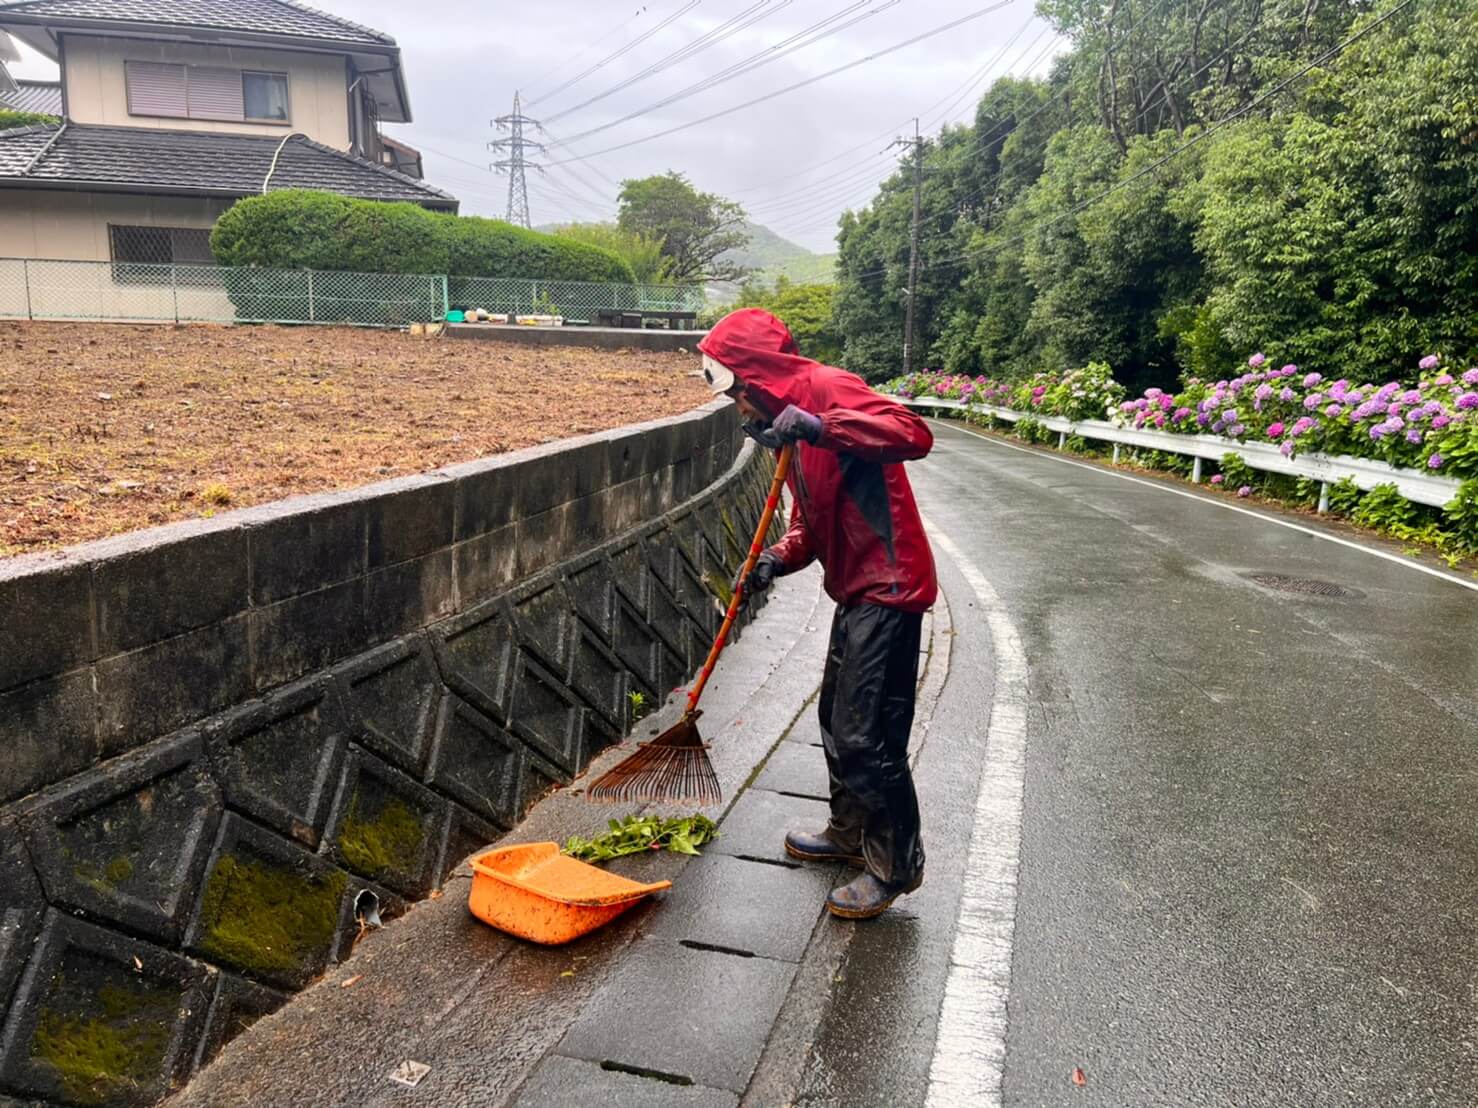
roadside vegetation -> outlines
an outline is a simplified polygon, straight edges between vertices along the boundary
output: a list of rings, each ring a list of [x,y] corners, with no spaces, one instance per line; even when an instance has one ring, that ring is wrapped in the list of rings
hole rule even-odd
[[[1102,362],[1063,374],[1039,373],[1018,382],[938,372],[917,373],[888,382],[883,390],[911,398],[937,397],[980,406],[964,413],[970,423],[991,428],[1000,423],[986,409],[1003,408],[1022,415],[1009,432],[1028,442],[1055,443],[1058,438],[1039,419],[1053,416],[1075,421],[1096,420],[1173,435],[1213,434],[1226,439],[1275,445],[1286,457],[1308,452],[1379,460],[1394,466],[1450,476],[1461,482],[1453,501],[1440,510],[1411,503],[1389,484],[1364,493],[1347,480],[1331,487],[1330,508],[1355,522],[1410,543],[1434,548],[1454,566],[1478,554],[1478,368],[1451,368],[1440,355],[1425,356],[1409,383],[1393,379],[1380,384],[1341,378],[1332,381],[1290,363],[1276,369],[1259,352],[1238,377],[1212,382],[1189,376],[1175,392],[1152,387],[1132,400]],[[1210,477],[1210,486],[1248,497],[1256,495],[1311,508],[1319,500],[1320,482],[1255,471],[1233,450]],[[1131,463],[1183,475],[1191,473],[1192,459],[1169,451],[1130,451]],[[1105,453],[1107,445],[1071,435],[1066,446],[1076,453]]]
[[[924,362],[953,373],[1013,380],[1102,362],[1134,393],[1151,386],[1173,391],[1182,375],[1217,381],[1251,349],[1337,379],[1382,380],[1403,372],[1429,350],[1478,351],[1478,93],[1478,26],[1470,0],[1357,0],[1329,5],[1290,0],[1231,0],[1213,5],[1120,4],[1107,0],[1045,0],[1040,9],[1073,44],[1044,79],[1001,79],[981,98],[973,121],[927,141],[917,318]],[[836,317],[847,367],[881,381],[901,366],[913,167],[905,162],[866,207],[840,220]]]

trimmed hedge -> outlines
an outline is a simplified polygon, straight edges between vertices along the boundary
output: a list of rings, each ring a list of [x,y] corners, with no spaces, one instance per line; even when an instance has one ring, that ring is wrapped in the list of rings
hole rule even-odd
[[[281,190],[238,201],[219,218],[211,235],[211,250],[220,265],[390,273],[414,273],[618,283],[634,283],[631,266],[610,251],[489,219],[437,213],[408,202],[390,203],[355,199],[332,193],[307,190]]]

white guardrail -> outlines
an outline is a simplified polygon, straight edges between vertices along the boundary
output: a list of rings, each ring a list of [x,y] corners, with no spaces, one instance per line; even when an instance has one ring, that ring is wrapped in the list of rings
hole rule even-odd
[[[1215,435],[1183,435],[1118,426],[1101,420],[1075,421],[1060,417],[1038,415],[987,405],[965,404],[957,400],[923,397],[900,400],[910,407],[928,410],[978,412],[1012,423],[1027,417],[1059,433],[1058,446],[1064,446],[1069,435],[1113,444],[1116,463],[1123,445],[1193,457],[1192,482],[1202,481],[1202,460],[1219,461],[1226,453],[1236,453],[1251,469],[1322,481],[1318,511],[1327,511],[1329,484],[1347,478],[1366,492],[1382,484],[1393,484],[1408,501],[1443,508],[1457,496],[1460,482],[1453,478],[1395,467],[1377,460],[1309,452],[1287,457],[1274,445],[1239,441]]]

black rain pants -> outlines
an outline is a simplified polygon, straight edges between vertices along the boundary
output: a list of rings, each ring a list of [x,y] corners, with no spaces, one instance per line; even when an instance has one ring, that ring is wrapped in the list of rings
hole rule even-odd
[[[820,724],[830,777],[831,812],[827,835],[841,847],[859,850],[873,876],[890,885],[908,884],[922,875],[924,863],[918,804],[906,753],[914,715],[922,615],[865,603],[836,610],[819,701]]]

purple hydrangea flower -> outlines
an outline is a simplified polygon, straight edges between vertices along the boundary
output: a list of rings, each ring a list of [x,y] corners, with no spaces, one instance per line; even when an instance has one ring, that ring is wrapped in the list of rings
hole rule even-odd
[[[1291,434],[1296,437],[1301,435],[1312,429],[1316,426],[1315,420],[1308,417],[1301,417],[1292,425]]]
[[[1421,443],[1424,434],[1419,430],[1414,428],[1407,431],[1406,436],[1407,442],[1414,445]]]
[[[1426,462],[1429,469],[1439,469],[1443,466],[1445,459],[1438,453],[1433,453]]]
[[[1459,410],[1469,410],[1478,409],[1478,392],[1470,392],[1464,394],[1457,399],[1456,406]]]
[[[1167,412],[1171,411],[1174,405],[1173,396],[1162,394],[1160,401],[1160,407],[1162,411]]]
[[[1285,402],[1293,402],[1296,398],[1296,393],[1291,387],[1284,387],[1279,394],[1279,399]]]
[[[1230,434],[1235,437],[1240,437],[1245,434],[1246,429],[1244,425],[1239,422],[1231,427]]]
[[[1292,456],[1294,449],[1294,444],[1292,440],[1285,440],[1280,446],[1280,452],[1285,456]]]
[[[1428,371],[1436,368],[1440,363],[1440,355],[1433,354],[1422,358],[1419,364],[1420,368],[1424,371]]]
[[[1444,373],[1433,380],[1433,384],[1437,386],[1448,386],[1454,383],[1453,375]]]
[[[1290,363],[1282,367],[1282,369],[1278,372],[1283,376],[1292,376],[1298,372],[1298,365]]]
[[[1354,412],[1354,419],[1362,421],[1371,417],[1384,412],[1384,405],[1376,401],[1372,400],[1359,405]]]
[[[1316,392],[1308,395],[1304,400],[1303,405],[1306,410],[1314,410],[1320,406],[1324,400],[1323,394]]]
[[[1313,388],[1323,380],[1322,375],[1316,372],[1313,372],[1306,375],[1303,379],[1303,384],[1305,388]]]
[[[1423,394],[1418,390],[1413,389],[1405,392],[1400,396],[1400,402],[1406,405],[1410,405],[1422,403],[1424,399]]]
[[[1333,418],[1340,416],[1344,410],[1341,404],[1337,403],[1331,403],[1325,409],[1326,416]]]
[[[1452,418],[1444,414],[1433,417],[1432,426],[1434,430],[1441,430],[1452,424]]]
[[[1193,413],[1191,409],[1186,407],[1177,408],[1172,417],[1173,422],[1180,422],[1190,417]]]
[[[1473,368],[1468,370],[1463,374],[1462,379],[1464,384],[1472,386],[1478,386],[1478,368]]]
[[[1254,369],[1261,367],[1267,360],[1264,354],[1259,352],[1251,356],[1248,361],[1248,366]]]
[[[1197,423],[1201,426],[1206,426],[1210,421],[1210,417],[1207,413],[1203,412],[1197,416]]]
[[[1237,496],[1240,498],[1247,498],[1251,496],[1253,490],[1252,490],[1251,486],[1244,485],[1237,490]]]

